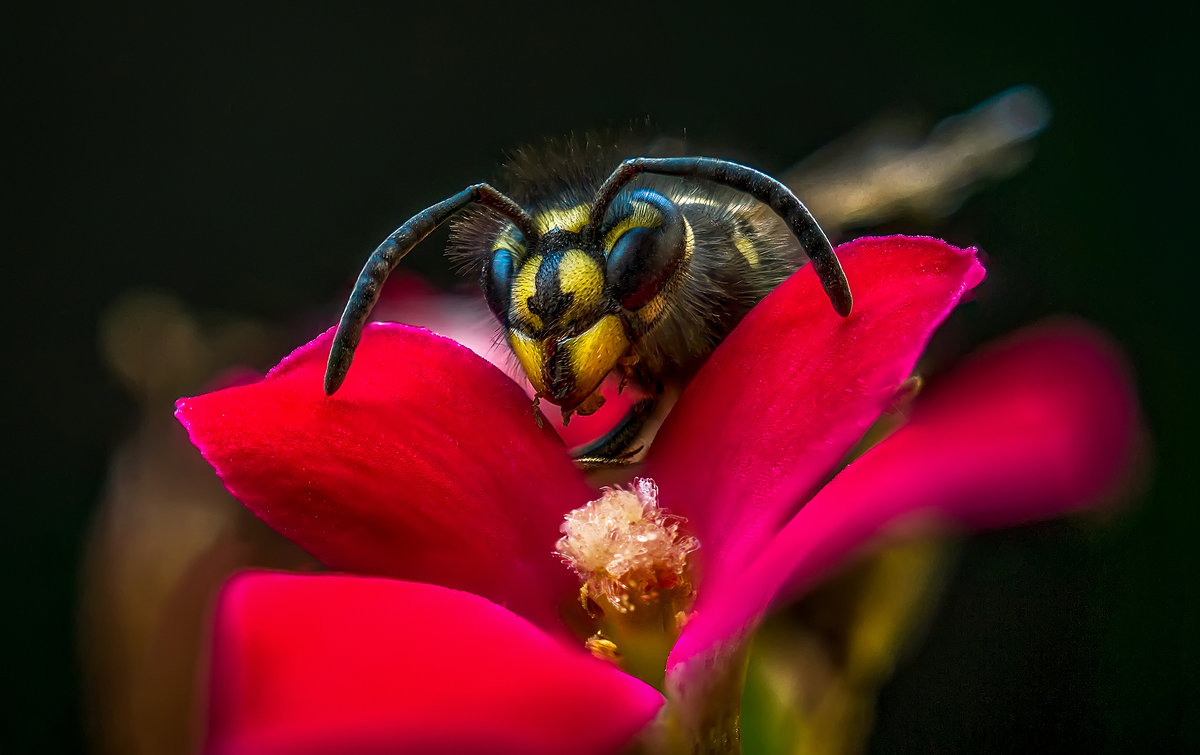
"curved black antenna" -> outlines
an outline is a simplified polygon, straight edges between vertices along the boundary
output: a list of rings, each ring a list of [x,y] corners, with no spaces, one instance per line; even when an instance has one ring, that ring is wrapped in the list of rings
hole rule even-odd
[[[330,351],[324,382],[325,393],[330,396],[339,389],[349,369],[364,326],[389,274],[404,256],[431,232],[468,204],[478,204],[493,211],[514,223],[530,243],[536,236],[531,217],[509,197],[485,183],[478,183],[418,213],[390,234],[372,253],[361,272],[343,313]]]
[[[599,228],[611,203],[624,185],[640,173],[704,179],[745,192],[768,206],[785,221],[807,254],[822,285],[836,312],[843,317],[850,315],[852,307],[852,296],[846,277],[827,237],[809,211],[790,189],[777,180],[759,171],[735,162],[704,157],[654,158],[639,157],[626,160],[618,166],[599,189],[589,215],[589,228]]]

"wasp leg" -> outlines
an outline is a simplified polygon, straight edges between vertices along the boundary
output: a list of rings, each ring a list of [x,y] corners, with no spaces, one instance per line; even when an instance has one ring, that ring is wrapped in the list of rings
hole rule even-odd
[[[535,393],[532,400],[532,410],[533,416],[538,428],[540,429],[544,427],[544,416],[539,409],[542,393]]]
[[[645,426],[655,408],[656,400],[648,397],[636,403],[622,420],[610,431],[596,440],[574,450],[575,464],[584,469],[594,469],[604,467],[632,464],[635,456],[643,450],[643,445],[630,448]]]
[[[617,360],[622,373],[618,387],[618,394],[621,394],[634,375],[634,368],[640,360],[640,356],[635,353],[631,353]]]

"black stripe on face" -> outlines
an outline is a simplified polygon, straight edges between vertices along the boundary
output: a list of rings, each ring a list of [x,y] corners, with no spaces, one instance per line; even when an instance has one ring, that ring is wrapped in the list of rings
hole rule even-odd
[[[545,255],[535,277],[535,292],[528,300],[527,304],[530,311],[539,317],[548,328],[559,322],[574,300],[573,293],[562,291],[558,265],[562,256],[561,250]]]

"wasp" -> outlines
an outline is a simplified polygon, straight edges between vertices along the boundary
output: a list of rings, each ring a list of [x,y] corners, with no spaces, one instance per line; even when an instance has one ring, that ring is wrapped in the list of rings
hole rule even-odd
[[[477,183],[417,213],[388,236],[370,255],[347,302],[330,351],[324,385],[327,396],[336,392],[347,374],[364,326],[390,272],[427,234],[457,215],[449,255],[479,272],[486,302],[539,398],[560,406],[566,422],[573,413],[590,414],[604,402],[599,388],[610,372],[639,387],[647,395],[616,428],[578,454],[589,462],[618,461],[660,394],[683,385],[743,316],[808,258],[836,312],[845,317],[853,306],[850,288],[827,237],[803,203],[781,182],[744,164],[708,157],[633,157],[620,161],[586,149],[570,148],[552,158],[522,152],[507,167],[507,194],[487,183]]]

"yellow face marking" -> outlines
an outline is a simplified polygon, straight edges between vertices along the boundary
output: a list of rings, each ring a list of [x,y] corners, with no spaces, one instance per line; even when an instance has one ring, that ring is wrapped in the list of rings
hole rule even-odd
[[[621,236],[632,228],[645,227],[659,227],[664,223],[660,212],[650,204],[643,202],[633,202],[634,212],[621,220],[606,234],[604,241],[605,254],[610,252],[615,244]]]
[[[559,347],[567,351],[575,386],[574,399],[580,400],[593,392],[611,370],[615,368],[620,358],[628,352],[630,344],[625,334],[625,330],[617,316],[608,314],[586,331],[578,336],[561,340]]]
[[[525,253],[525,246],[523,242],[519,240],[519,234],[514,225],[508,223],[492,244],[492,251],[494,255],[496,250],[502,248],[510,250],[513,254],[513,259],[518,259]]]
[[[507,337],[513,351],[535,390],[540,393],[546,393],[546,383],[543,373],[543,366],[546,360],[545,350],[541,342],[524,335],[517,331],[508,328]]]
[[[590,209],[588,205],[578,205],[570,208],[551,209],[538,214],[532,219],[535,229],[539,235],[544,235],[555,228],[571,232],[580,232],[588,222]]]
[[[528,304],[529,298],[533,296],[536,290],[536,276],[543,259],[541,255],[535,255],[524,262],[514,280],[513,285],[511,303],[511,312],[516,320],[527,322],[535,329],[540,329],[544,326],[541,318],[530,310]]]
[[[572,302],[564,314],[564,319],[568,321],[579,317],[597,308],[602,300],[604,284],[604,274],[594,259],[581,250],[571,248],[561,257],[558,268],[560,290],[573,295]]]

